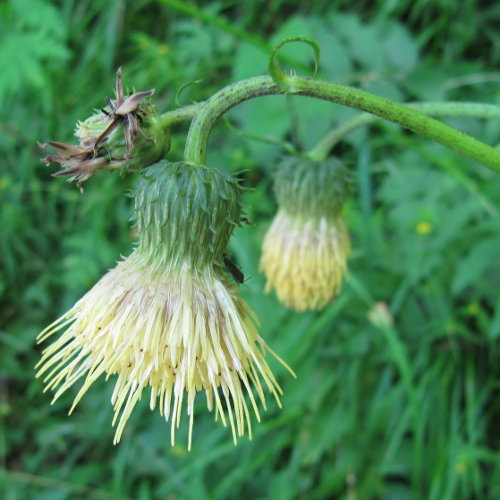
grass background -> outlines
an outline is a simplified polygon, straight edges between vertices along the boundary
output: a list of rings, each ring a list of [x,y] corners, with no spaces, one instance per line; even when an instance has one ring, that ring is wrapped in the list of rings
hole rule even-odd
[[[86,182],[84,196],[73,185],[49,177],[53,169],[41,165],[36,140],[72,141],[73,125],[104,104],[104,95],[111,95],[116,67],[123,64],[125,84],[136,89],[156,88],[154,103],[162,110],[174,109],[176,92],[187,82],[201,80],[180,95],[182,105],[201,100],[231,81],[265,72],[270,47],[283,38],[300,35],[314,38],[322,48],[319,77],[357,86],[396,100],[461,100],[499,103],[500,4],[476,0],[325,1],[182,2],[177,0],[91,1],[10,0],[0,3],[0,403],[0,493],[7,500],[120,499],[409,499],[500,499],[500,358],[498,338],[500,334],[500,177],[443,148],[387,124],[351,134],[334,150],[355,172],[356,190],[346,210],[354,248],[348,281],[338,299],[321,313],[292,314],[263,292],[263,279],[257,271],[261,240],[276,210],[272,187],[272,170],[289,143],[306,152],[331,128],[356,114],[351,110],[304,98],[267,97],[240,105],[215,129],[210,142],[208,164],[233,172],[248,168],[245,185],[256,188],[245,197],[248,216],[257,225],[237,230],[230,249],[249,280],[240,289],[262,320],[262,336],[297,371],[297,381],[272,361],[285,393],[281,412],[272,403],[251,442],[243,441],[234,449],[229,431],[213,421],[200,398],[196,415],[193,452],[186,453],[186,424],[182,427],[176,447],[170,448],[168,425],[143,402],[135,409],[119,447],[112,446],[110,384],[97,382],[70,418],[66,414],[74,395],[70,391],[52,407],[32,369],[41,351],[33,342],[38,332],[72,305],[132,245],[130,200],[126,195],[137,179],[104,173]],[[489,121],[457,117],[446,121],[492,145],[500,141],[500,124]],[[312,63],[309,48],[295,44],[283,50],[290,65],[306,75]],[[170,159],[181,159],[186,129],[175,128]],[[376,320],[382,310],[389,314],[393,324]]]

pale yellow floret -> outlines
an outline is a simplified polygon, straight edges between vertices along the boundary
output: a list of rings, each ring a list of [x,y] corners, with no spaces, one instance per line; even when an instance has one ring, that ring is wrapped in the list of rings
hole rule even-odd
[[[338,295],[347,267],[347,259],[350,253],[350,241],[346,226],[340,216],[333,220],[322,217],[316,220],[304,220],[290,216],[281,209],[276,216],[264,239],[260,268],[267,278],[266,293],[275,288],[279,300],[288,307],[297,311],[303,311],[307,309],[321,309]]]
[[[251,440],[251,417],[245,394],[249,399],[254,416],[260,421],[258,399],[266,409],[264,387],[272,393],[279,405],[281,390],[265,359],[268,348],[258,334],[253,313],[221,276],[212,269],[204,273],[194,273],[185,265],[173,270],[145,265],[137,250],[110,271],[65,315],[42,332],[39,337],[39,343],[67,326],[65,332],[44,350],[37,377],[44,376],[45,388],[55,390],[54,400],[82,377],[86,377],[72,405],[70,413],[95,380],[103,375],[117,377],[111,403],[115,412],[113,425],[117,424],[114,442],[120,441],[127,420],[146,387],[150,387],[150,408],[158,406],[160,413],[171,422],[171,441],[173,446],[176,430],[180,424],[184,398],[189,418],[188,448],[191,448],[195,396],[198,391],[205,391],[208,409],[215,407],[215,415],[226,427],[228,414],[234,442],[247,431]]]

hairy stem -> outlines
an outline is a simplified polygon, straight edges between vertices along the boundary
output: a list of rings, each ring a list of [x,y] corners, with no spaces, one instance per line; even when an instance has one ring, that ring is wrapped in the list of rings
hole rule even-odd
[[[157,118],[159,127],[162,129],[166,129],[170,127],[179,123],[192,120],[201,107],[203,103],[194,103],[196,104],[189,105],[173,110],[167,112],[161,115]]]
[[[500,119],[500,106],[495,105],[464,102],[427,102],[423,103],[406,103],[406,105],[424,114],[434,116],[459,116],[479,118],[495,118]],[[351,132],[361,127],[370,125],[381,122],[380,117],[367,113],[361,113],[342,123],[332,130],[322,139],[317,144],[307,155],[312,159],[320,161],[326,158],[331,150],[347,135]]]
[[[191,123],[185,147],[185,159],[192,162],[204,164],[206,160],[206,150],[210,131],[219,117],[231,108],[244,101],[260,96],[282,94],[304,95],[344,105],[368,112],[386,120],[394,122],[425,137],[436,141],[476,161],[493,170],[500,172],[500,151],[473,138],[408,106],[353,88],[328,82],[295,76],[287,75],[285,81],[278,84],[269,76],[263,76],[246,79],[228,86],[219,91],[202,104]]]

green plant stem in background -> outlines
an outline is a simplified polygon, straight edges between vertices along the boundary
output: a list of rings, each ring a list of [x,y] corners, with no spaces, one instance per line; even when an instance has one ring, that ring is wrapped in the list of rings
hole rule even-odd
[[[500,119],[500,106],[488,104],[469,103],[457,102],[427,102],[423,103],[407,103],[406,105],[418,111],[427,115],[438,116],[461,116],[477,118],[495,118]],[[317,144],[307,155],[311,159],[319,161],[325,159],[333,148],[349,133],[361,127],[380,122],[380,118],[374,115],[367,113],[362,113],[342,123],[332,130],[322,139]]]
[[[267,54],[271,48],[262,38],[248,32],[232,23],[221,16],[212,14],[203,9],[191,4],[190,2],[186,2],[179,0],[158,0],[158,3],[164,4],[183,13],[208,24],[214,26],[222,31],[233,35],[236,39],[240,39],[257,47]]]
[[[191,123],[185,147],[185,160],[202,164],[206,163],[206,149],[210,132],[217,119],[227,111],[241,102],[260,96],[282,94],[289,94],[309,96],[359,109],[400,125],[427,138],[434,140],[474,160],[495,171],[500,172],[500,152],[470,136],[421,113],[408,106],[353,88],[333,83],[295,76],[287,75],[278,84],[269,76],[262,76],[243,80],[225,87],[207,100],[202,106]]]

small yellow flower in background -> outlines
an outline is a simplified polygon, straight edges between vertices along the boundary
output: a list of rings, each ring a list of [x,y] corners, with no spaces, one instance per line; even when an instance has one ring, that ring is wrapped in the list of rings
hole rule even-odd
[[[279,210],[264,239],[260,268],[266,277],[266,293],[275,288],[279,301],[288,307],[297,311],[303,311],[307,309],[321,309],[338,295],[342,282],[347,270],[347,260],[350,254],[350,240],[346,226],[341,214],[342,208],[350,189],[349,173],[339,161],[332,159],[321,162],[296,157],[285,159],[278,169],[275,180],[275,188]]]
[[[223,255],[233,229],[240,219],[240,189],[236,180],[218,170],[184,163],[169,163],[164,161],[147,169],[140,182],[136,195],[136,212],[139,243],[131,255],[106,274],[71,310],[40,334],[39,343],[64,329],[64,333],[44,350],[37,376],[43,376],[47,388],[55,391],[54,401],[80,379],[85,377],[69,413],[99,376],[117,377],[111,403],[115,413],[113,425],[117,424],[114,442],[119,442],[128,419],[146,387],[150,388],[150,408],[157,407],[166,420],[171,422],[171,442],[174,446],[176,428],[180,425],[184,405],[189,417],[188,449],[192,442],[195,395],[201,391],[205,391],[208,410],[215,409],[215,417],[231,427],[234,443],[247,432],[251,439],[251,413],[260,421],[259,405],[266,409],[266,391],[273,395],[280,407],[281,390],[265,359],[268,350],[284,364],[267,346],[258,333],[256,315],[238,295],[236,286],[224,270]]]
[[[157,46],[157,50],[159,54],[164,55],[168,54],[170,51],[170,49],[168,45],[163,43]]]
[[[475,302],[471,302],[467,307],[467,313],[470,315],[475,316],[479,314],[481,310],[480,304],[478,302],[474,301]]]
[[[419,223],[418,222],[416,229],[417,233],[424,235],[431,233],[433,229],[432,225],[429,222],[423,221]]]

